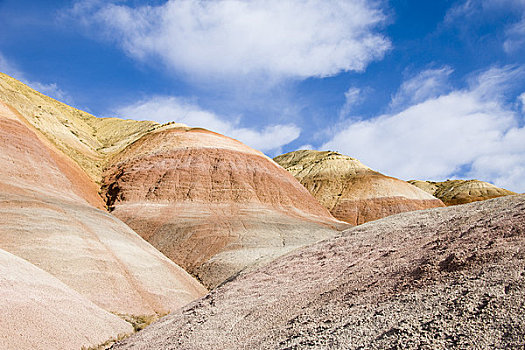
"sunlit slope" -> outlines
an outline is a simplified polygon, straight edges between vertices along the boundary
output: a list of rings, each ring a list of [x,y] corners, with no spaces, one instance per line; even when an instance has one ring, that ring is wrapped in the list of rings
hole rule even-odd
[[[478,180],[449,180],[442,182],[438,182],[414,180],[410,180],[409,183],[440,199],[447,205],[453,205],[462,204],[510,195],[515,195],[516,193],[496,186],[486,182]]]
[[[0,308],[2,317],[0,319],[0,348],[4,350],[39,349],[79,349],[84,346],[95,346],[111,338],[116,338],[120,335],[132,333],[133,329],[131,325],[118,317],[102,309],[48,273],[38,268],[27,261],[0,249]]]
[[[442,202],[420,189],[408,184],[404,181],[384,175],[369,168],[356,159],[335,152],[327,151],[299,150],[275,157],[274,160],[293,175],[301,184],[305,186],[316,199],[331,212],[334,217],[352,224],[359,224],[402,212],[443,206]]]
[[[98,194],[98,188],[82,170],[69,158],[61,153],[13,108],[0,101],[0,248],[24,259],[52,275],[103,309],[123,314],[144,315],[169,312],[202,295],[206,290],[194,279],[149,244],[122,222],[105,211],[94,207],[98,204],[103,207]]]
[[[214,287],[243,270],[270,260],[301,246],[336,235],[345,224],[334,219],[326,209],[322,207],[294,177],[263,154],[234,139],[201,128],[173,128],[149,133],[112,158],[103,180],[103,192],[106,196],[107,203],[113,214],[122,220],[163,253],[191,273],[195,275],[208,287]]]
[[[107,156],[117,152],[147,132],[162,127],[158,123],[151,121],[139,121],[114,118],[98,118],[90,114],[69,106],[42,94],[6,74],[0,73],[0,100],[16,109],[24,118],[56,145],[56,147],[80,165],[93,181],[99,183],[102,170]]]

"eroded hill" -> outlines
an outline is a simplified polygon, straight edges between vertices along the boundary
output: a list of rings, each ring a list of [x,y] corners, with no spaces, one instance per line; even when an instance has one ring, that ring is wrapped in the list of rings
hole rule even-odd
[[[327,151],[300,150],[275,157],[275,161],[295,176],[297,180],[309,190],[312,195],[338,219],[356,225],[398,213],[402,212],[444,206],[442,202],[431,195],[398,179],[386,176],[371,169],[364,165],[356,159],[335,152]]]
[[[514,195],[517,193],[506,190],[489,183],[477,180],[449,180],[442,182],[438,182],[414,180],[410,180],[409,183],[440,199],[447,205],[453,205],[462,204],[510,195]]]
[[[6,74],[0,73],[0,100],[15,109],[22,115],[24,119],[50,140],[56,147],[80,166],[94,182],[100,184],[102,171],[105,166],[107,158],[116,153],[146,133],[156,129],[180,125],[171,123],[164,126],[152,121],[139,121],[114,118],[98,118],[90,114],[67,105],[40,93]]]
[[[233,275],[252,266],[266,262],[294,249],[336,235],[345,224],[336,220],[288,173],[263,154],[235,140],[207,130],[195,128],[174,128],[149,133],[126,148],[110,160],[112,164],[104,174],[103,189],[113,214],[121,219],[162,252],[196,276],[208,287],[215,287]]]

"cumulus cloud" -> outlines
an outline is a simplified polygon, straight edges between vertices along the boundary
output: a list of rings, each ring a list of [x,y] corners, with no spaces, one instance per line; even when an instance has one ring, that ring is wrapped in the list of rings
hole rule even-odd
[[[349,121],[347,126],[333,135],[333,137],[320,148],[335,150],[358,158],[371,167],[391,175],[405,179],[412,178],[442,180],[460,175],[471,178],[478,178],[515,191],[525,192],[525,132],[523,111],[515,109],[515,103],[510,104],[506,103],[503,95],[516,80],[523,80],[525,76],[524,69],[517,67],[490,68],[472,78],[467,88],[454,90],[436,95],[430,93],[425,99],[412,101],[399,111],[356,122]],[[434,73],[424,72],[419,77],[427,76],[430,81],[417,78],[421,86],[433,85]],[[399,93],[404,89],[403,84]]]
[[[54,98],[58,100],[69,104],[73,104],[73,99],[66,93],[58,87],[56,83],[44,83],[27,79],[24,73],[22,72],[13,64],[0,52],[0,71],[20,81],[34,89],[46,95]]]
[[[117,113],[125,117],[129,117],[140,120],[152,120],[163,123],[173,121],[196,127],[202,127],[225,135],[236,139],[254,148],[273,155],[281,152],[281,147],[291,142],[299,137],[301,129],[292,124],[276,125],[268,125],[261,129],[257,129],[240,127],[240,118],[230,121],[217,115],[210,111],[204,110],[197,105],[184,99],[168,96],[156,96],[129,106],[125,106],[118,109]]]
[[[132,57],[143,60],[160,58],[164,63],[175,70],[202,77],[260,75],[274,78],[287,77],[298,78],[331,76],[343,71],[362,71],[372,60],[380,59],[391,46],[390,41],[379,32],[386,19],[379,6],[379,1],[353,0],[251,0],[210,1],[196,0],[170,0],[158,6],[131,7],[127,5],[88,0],[76,2],[68,15],[97,33],[103,30],[105,37],[117,42]]]

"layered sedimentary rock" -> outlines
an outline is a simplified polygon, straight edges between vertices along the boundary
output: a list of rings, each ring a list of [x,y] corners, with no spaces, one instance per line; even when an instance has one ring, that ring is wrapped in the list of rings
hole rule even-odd
[[[500,198],[458,206],[403,213],[355,227],[344,232],[342,236],[303,248],[221,286],[203,298],[170,315],[123,342],[116,349],[305,349],[424,349],[521,348],[525,343],[525,319],[523,312],[525,295],[525,195]]]
[[[277,156],[274,160],[293,175],[325,207],[330,211],[335,218],[356,225],[402,212],[424,209],[443,206],[442,202],[431,195],[398,179],[386,176],[370,169],[356,159],[335,152],[327,151],[300,150]]]
[[[34,90],[17,80],[0,72],[0,100],[17,110],[23,118],[47,138],[53,145],[79,165],[94,182],[100,183],[101,174],[108,157],[116,153],[146,133],[161,128],[167,128],[181,124],[170,123],[162,125],[152,121],[139,121],[114,118],[99,118],[55,100]]]
[[[476,201],[480,201],[509,195],[514,195],[517,193],[506,190],[489,183],[477,180],[449,180],[442,182],[438,182],[414,180],[410,180],[409,183],[419,188],[440,199],[447,205],[453,205],[464,204]]]
[[[100,344],[111,338],[116,338],[120,335],[132,333],[133,329],[131,325],[118,317],[100,308],[51,275],[22,259],[0,249],[0,308],[1,312],[0,323],[0,348],[5,350],[32,349],[79,349]]]
[[[98,194],[98,188],[77,164],[56,150],[52,144],[36,130],[12,107],[0,101],[0,248],[20,257],[49,273],[99,306],[109,311],[123,314],[144,315],[171,311],[204,294],[206,290],[198,282],[144,240],[121,221],[96,207],[104,208],[104,204]]]
[[[105,173],[103,184],[108,206],[113,209],[112,213],[124,221],[144,238],[178,264],[195,275],[208,287],[213,287],[247,267],[265,262],[300,246],[333,236],[344,224],[336,220],[287,172],[261,153],[233,139],[203,129],[193,128],[175,128],[149,133],[129,146],[110,160],[111,165]]]

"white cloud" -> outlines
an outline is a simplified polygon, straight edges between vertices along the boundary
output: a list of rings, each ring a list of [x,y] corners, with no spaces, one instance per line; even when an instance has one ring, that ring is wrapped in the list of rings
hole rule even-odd
[[[236,139],[256,149],[272,154],[280,153],[281,147],[291,142],[299,137],[301,129],[292,124],[278,125],[269,125],[261,129],[255,129],[240,127],[240,120],[238,119],[232,122],[218,116],[212,112],[202,109],[198,106],[186,100],[174,97],[158,96],[137,103],[133,105],[119,108],[117,114],[125,117],[129,117],[140,120],[152,120],[163,123],[173,121],[186,124],[190,126],[201,127],[214,131]]]
[[[482,22],[488,18],[495,19],[504,25],[504,39],[502,45],[503,50],[509,54],[517,51],[525,47],[525,0],[464,0],[449,9],[445,17],[445,23],[450,24],[458,24],[462,26],[467,26],[471,23]],[[513,23],[509,19],[508,14],[517,15],[521,16],[521,20]]]
[[[52,83],[46,84],[39,82],[23,80],[24,79],[20,80],[29,86],[45,95],[52,97],[57,100],[69,104],[73,104],[73,100],[68,94],[58,87],[56,83]]]
[[[493,182],[497,185],[519,192],[525,192],[525,128],[519,125],[524,116],[505,103],[502,96],[509,84],[518,79],[522,80],[525,74],[523,69],[514,67],[491,68],[472,79],[467,89],[455,90],[436,96],[431,95],[426,99],[408,105],[397,113],[383,115],[367,120],[350,123],[347,127],[333,135],[332,139],[325,143],[320,149],[331,149],[356,157],[371,167],[391,175],[405,179],[415,178],[441,180],[455,176],[463,169],[470,168],[464,176]],[[428,82],[421,80],[421,85],[426,86]]]
[[[409,104],[415,104],[424,101],[424,100],[438,96],[448,89],[448,78],[452,71],[451,67],[444,67],[439,69],[431,69],[423,71],[414,77],[402,83],[402,84],[399,90],[392,98],[390,106],[394,109]]]
[[[0,71],[11,76],[20,75],[20,72],[3,56],[0,52]]]
[[[506,38],[503,44],[503,49],[504,47],[505,52],[510,53],[514,52],[525,46],[525,16],[521,21],[510,26],[506,31]],[[525,7],[524,9],[524,17],[525,15]]]
[[[202,77],[218,77],[260,75],[274,78],[289,77],[298,78],[331,76],[343,71],[362,71],[372,60],[380,59],[391,46],[390,41],[377,31],[385,23],[386,17],[378,7],[379,1],[353,0],[261,0],[245,1],[241,0],[219,1],[187,0],[170,0],[161,5],[136,7],[90,0],[78,2],[69,12],[69,16],[91,28],[94,33],[104,32],[105,36],[121,45],[130,56],[151,62],[160,57],[164,63],[175,70]]]
[[[51,83],[47,84],[36,81],[33,81],[26,78],[24,73],[22,72],[14,65],[5,58],[1,52],[0,55],[0,71],[20,81],[34,89],[46,95],[54,98],[58,100],[69,104],[73,104],[73,99],[66,93],[58,87],[56,83]]]
[[[361,89],[354,87],[350,87],[344,94],[345,98],[345,102],[343,106],[340,111],[339,116],[340,118],[344,118],[348,116],[351,112],[352,107],[362,102],[363,98],[363,95]]]
[[[525,8],[525,0],[464,0],[459,2],[448,10],[445,18],[445,22],[451,22],[459,20],[464,20],[467,18],[478,17],[483,14],[499,12],[501,10],[513,10]]]
[[[518,102],[521,106],[521,110],[524,115],[525,113],[525,93],[523,93],[519,96],[518,97]]]
[[[311,144],[305,144],[301,145],[301,146],[296,149],[298,150],[316,150],[316,148]]]

